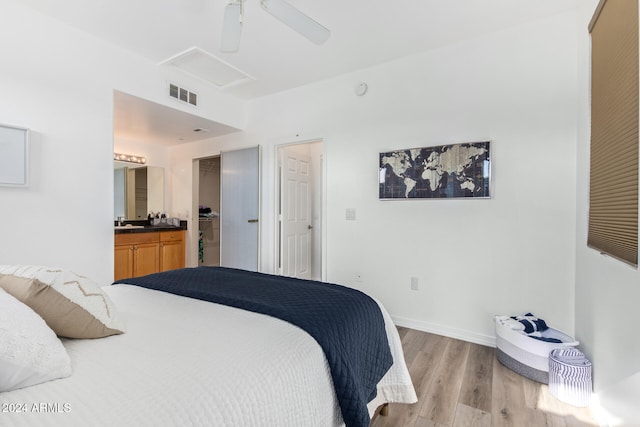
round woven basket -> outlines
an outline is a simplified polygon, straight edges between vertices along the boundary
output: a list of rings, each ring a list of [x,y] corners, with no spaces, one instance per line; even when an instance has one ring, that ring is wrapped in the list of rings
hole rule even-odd
[[[592,389],[592,364],[581,351],[575,348],[564,348],[562,349],[555,349],[550,352],[549,359],[549,389],[552,395],[561,401],[579,407],[584,407],[589,405],[591,399]]]

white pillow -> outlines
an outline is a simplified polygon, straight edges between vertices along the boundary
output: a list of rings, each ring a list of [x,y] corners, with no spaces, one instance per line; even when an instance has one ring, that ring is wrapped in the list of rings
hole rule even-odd
[[[63,345],[56,335],[34,311],[0,288],[0,393],[37,384],[59,378],[68,377],[71,373],[71,366],[70,359]]]
[[[0,287],[36,312],[58,336],[72,338],[99,338],[124,332],[124,326],[113,303],[97,284],[90,280],[71,271],[58,268],[28,265],[0,265]]]

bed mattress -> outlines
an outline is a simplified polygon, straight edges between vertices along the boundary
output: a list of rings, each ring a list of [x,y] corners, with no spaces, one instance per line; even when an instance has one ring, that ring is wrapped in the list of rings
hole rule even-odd
[[[338,426],[343,425],[327,362],[322,349],[306,332],[284,321],[272,317],[222,305],[128,285],[103,287],[127,322],[127,333],[94,340],[62,340],[72,360],[73,374],[69,377],[14,391],[0,394],[0,425],[7,426]],[[378,395],[368,406],[371,415],[379,404],[386,402],[414,403],[416,397],[404,360],[399,338],[389,316],[381,305],[394,364],[377,386]]]

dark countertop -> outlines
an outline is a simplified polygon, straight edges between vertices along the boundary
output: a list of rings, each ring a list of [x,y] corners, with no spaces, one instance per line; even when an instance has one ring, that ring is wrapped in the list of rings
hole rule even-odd
[[[118,229],[114,229],[114,233],[117,234],[144,233],[153,232],[174,231],[187,230],[187,220],[180,220],[180,226],[155,225],[149,225],[148,220],[128,220],[124,221],[123,225],[131,224],[132,225],[138,226],[142,225],[145,228]],[[114,221],[114,228],[117,224],[117,221]]]

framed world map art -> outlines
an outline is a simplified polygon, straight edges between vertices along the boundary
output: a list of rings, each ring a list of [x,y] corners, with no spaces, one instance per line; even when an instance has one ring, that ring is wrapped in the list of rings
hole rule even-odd
[[[490,175],[491,168],[490,141],[484,141],[408,149],[379,153],[379,198],[385,200],[396,199],[490,198]]]

